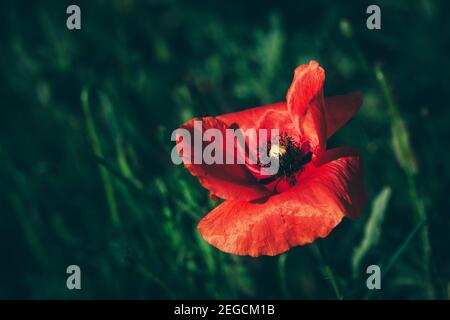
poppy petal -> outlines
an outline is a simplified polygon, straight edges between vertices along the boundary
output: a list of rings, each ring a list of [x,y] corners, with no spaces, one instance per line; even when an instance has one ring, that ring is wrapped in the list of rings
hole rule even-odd
[[[216,118],[212,117],[205,117],[203,118],[195,118],[188,122],[182,125],[180,129],[186,129],[189,133],[191,139],[184,139],[177,132],[177,147],[179,155],[183,160],[185,168],[189,170],[192,175],[197,177],[202,186],[209,190],[212,199],[218,197],[224,199],[238,199],[246,201],[257,199],[270,194],[270,191],[260,184],[249,171],[245,164],[237,164],[235,160],[233,164],[226,164],[226,143],[222,141],[222,158],[221,163],[206,164],[203,158],[203,153],[207,145],[211,143],[203,140],[199,154],[202,158],[200,163],[195,163],[194,155],[195,149],[194,137],[196,133],[201,137],[207,129],[218,129],[222,135],[222,138],[226,136],[225,130],[229,127],[224,123]],[[195,121],[201,121],[202,127],[202,133],[195,125]]]
[[[315,150],[321,150],[325,149],[326,143],[326,122],[324,112],[324,107],[323,84],[325,80],[325,72],[316,61],[312,61],[308,64],[303,64],[296,68],[293,80],[286,97],[287,103],[287,108],[291,116],[292,120],[297,127],[301,136],[309,142],[311,147]]]
[[[238,127],[245,132],[250,129],[267,129],[267,141],[269,141],[272,134],[271,130],[274,129],[278,130],[278,134],[285,134],[297,140],[300,139],[298,130],[292,121],[285,102],[278,103],[257,107],[241,111],[218,116],[217,118],[231,127]],[[265,177],[265,175],[261,173],[261,167],[253,163],[246,162],[247,168],[257,179],[261,179]],[[251,153],[254,159],[256,158],[255,154],[258,154],[259,148],[256,150],[249,148],[250,149],[246,156],[249,158]]]
[[[327,136],[328,138],[332,136],[336,130],[343,126],[352,116],[352,115],[358,111],[362,103],[362,94],[359,92],[354,92],[349,94],[330,97],[325,97],[325,110],[326,120]]]
[[[278,129],[293,137],[298,137],[298,132],[295,125],[293,123],[285,102],[282,102],[248,109],[241,111],[218,116],[217,118],[229,126],[236,125],[243,130],[252,129]]]
[[[312,163],[295,186],[284,192],[261,200],[250,202],[228,200],[218,206],[199,222],[198,229],[203,238],[212,245],[225,252],[240,255],[248,255],[253,256],[268,255],[272,256],[283,253],[291,247],[311,243],[316,239],[326,237],[341,220],[344,216],[355,217],[360,214],[366,201],[366,195],[364,189],[362,159],[355,149],[347,148],[337,148],[325,152],[319,161],[314,164],[320,166],[315,168]]]

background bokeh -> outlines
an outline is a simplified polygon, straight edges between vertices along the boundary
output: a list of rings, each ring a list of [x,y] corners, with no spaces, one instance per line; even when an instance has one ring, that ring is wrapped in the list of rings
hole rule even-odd
[[[144,299],[167,298],[257,298],[334,299],[333,289],[323,274],[323,264],[311,246],[297,247],[280,256],[256,258],[230,256],[204,243],[195,228],[198,222],[215,204],[193,176],[170,161],[171,131],[194,116],[215,115],[284,100],[295,66],[317,59],[326,71],[325,95],[334,95],[361,89],[365,99],[361,111],[331,139],[330,146],[355,146],[363,150],[369,203],[362,218],[354,221],[346,219],[327,238],[319,241],[345,299],[449,299],[450,277],[448,192],[450,174],[448,141],[450,124],[450,65],[448,58],[450,27],[449,1],[279,1],[219,1],[138,0],[48,1],[1,1],[0,19],[0,298],[67,299],[122,298]],[[373,293],[366,289],[366,266],[373,264],[382,266],[382,289]],[[75,3],[82,8],[82,31],[69,31],[66,27],[66,6]],[[377,3],[382,9],[382,30],[369,31],[366,27],[366,6]],[[82,269],[82,291],[66,289],[66,266],[77,263]]]

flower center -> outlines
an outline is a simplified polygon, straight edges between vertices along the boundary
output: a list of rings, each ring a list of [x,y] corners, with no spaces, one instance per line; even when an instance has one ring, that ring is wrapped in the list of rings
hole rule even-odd
[[[277,144],[273,145],[272,145],[269,152],[269,156],[271,157],[278,158],[282,156],[286,153],[286,149],[283,145]]]
[[[264,184],[270,184],[276,181],[276,185],[284,179],[291,186],[295,185],[297,173],[301,170],[304,165],[311,161],[312,153],[308,145],[301,145],[295,141],[292,137],[281,133],[279,143],[271,145],[269,151],[269,156],[273,158],[278,158],[279,162],[279,168],[278,173],[273,176],[259,180]]]

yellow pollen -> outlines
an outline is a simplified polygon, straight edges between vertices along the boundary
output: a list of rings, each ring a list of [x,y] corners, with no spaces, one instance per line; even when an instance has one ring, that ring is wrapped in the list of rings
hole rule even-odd
[[[277,158],[284,155],[286,153],[286,149],[284,146],[277,144],[273,145],[272,145],[269,152],[269,156],[272,157]]]

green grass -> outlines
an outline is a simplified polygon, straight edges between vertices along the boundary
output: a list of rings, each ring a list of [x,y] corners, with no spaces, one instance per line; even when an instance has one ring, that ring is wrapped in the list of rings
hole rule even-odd
[[[82,31],[68,31],[65,26],[67,1],[5,2],[0,13],[1,48],[0,53],[0,255],[0,298],[126,298],[149,299],[174,298],[220,298],[365,299],[414,299],[449,298],[450,280],[448,189],[450,178],[448,138],[450,113],[448,87],[450,71],[445,44],[450,35],[447,1],[379,1],[382,11],[382,30],[372,31],[365,29],[365,8],[372,3],[340,1],[289,2],[282,6],[266,0],[255,3],[163,1],[79,1],[82,13]],[[326,70],[325,95],[336,95],[359,89],[365,95],[362,110],[329,141],[329,146],[356,146],[364,155],[369,202],[361,219],[343,221],[328,238],[321,240],[322,261],[310,246],[298,247],[278,257],[249,258],[227,255],[208,245],[199,235],[195,225],[216,205],[197,181],[181,166],[174,166],[170,160],[172,130],[195,116],[215,115],[284,100],[296,65],[316,58]],[[382,290],[370,293],[366,287],[366,266],[373,264],[382,266]],[[70,291],[65,288],[67,265],[78,264],[82,271],[82,291]]]

